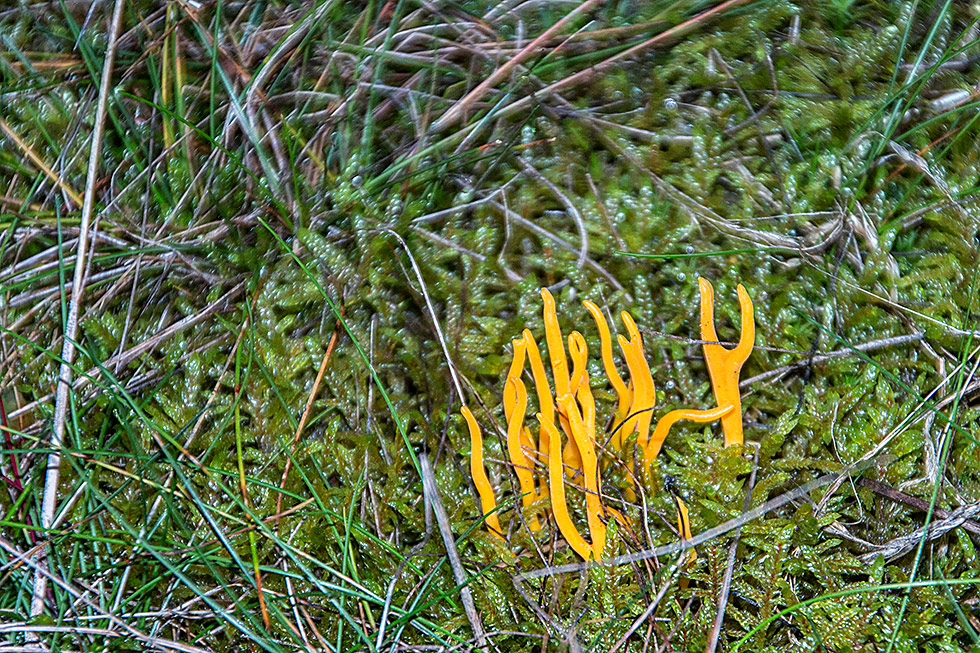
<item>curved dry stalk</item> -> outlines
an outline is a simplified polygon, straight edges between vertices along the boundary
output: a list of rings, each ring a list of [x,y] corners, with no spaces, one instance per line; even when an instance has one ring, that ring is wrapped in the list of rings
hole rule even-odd
[[[600,0],[587,0],[568,13],[526,46],[507,62],[496,70],[488,77],[459,101],[455,102],[449,110],[433,124],[432,129],[437,132],[444,130],[457,121],[459,117],[465,113],[471,105],[479,100],[495,85],[506,78],[518,66],[531,57],[538,55],[540,45],[546,42],[563,29],[571,21],[579,15],[589,11],[598,4]]]
[[[417,279],[439,343],[443,352],[453,385],[461,402],[465,400],[461,384],[458,378],[455,365],[450,355],[442,330],[420,269],[409,247],[399,234],[390,229],[384,229],[387,233],[391,234],[399,243],[405,251]]]
[[[434,473],[427,453],[423,451],[419,456],[424,497],[435,515],[437,524],[445,546],[448,560],[455,579],[466,616],[470,624],[479,649],[486,650],[486,634],[478,613],[475,606],[469,584],[469,580],[460,560],[451,526],[436,485]]]

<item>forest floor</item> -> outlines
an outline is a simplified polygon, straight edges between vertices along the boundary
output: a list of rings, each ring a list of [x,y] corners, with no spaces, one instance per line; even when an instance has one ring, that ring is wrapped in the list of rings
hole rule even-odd
[[[980,651],[980,392],[977,308],[980,147],[980,4],[867,0],[586,2],[534,1],[67,1],[8,3],[0,12],[0,344],[4,420],[0,454],[0,651],[461,651]],[[734,343],[754,320],[754,347],[738,378],[745,443],[724,446],[738,421],[674,424],[647,474],[640,463],[648,426],[674,409],[723,409],[703,354],[699,278],[712,282],[719,340]],[[582,300],[592,301],[616,334],[638,329],[603,361],[597,324]],[[546,372],[508,371],[534,339],[544,351]],[[569,414],[595,423],[590,462]],[[557,355],[556,320],[568,340],[571,364]],[[615,429],[646,392],[650,409]],[[546,451],[545,436],[553,401],[561,417]],[[481,427],[480,461],[462,406]],[[607,564],[584,565],[582,542]],[[527,415],[508,438],[515,405]],[[755,308],[740,311],[739,285]]]

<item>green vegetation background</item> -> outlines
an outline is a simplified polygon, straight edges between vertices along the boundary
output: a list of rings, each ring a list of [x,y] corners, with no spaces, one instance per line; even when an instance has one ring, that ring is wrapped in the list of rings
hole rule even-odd
[[[467,650],[475,645],[437,526],[426,513],[416,453],[425,444],[491,650],[608,650],[630,632],[623,650],[704,651],[715,619],[732,537],[706,543],[683,585],[664,560],[514,584],[515,573],[577,560],[550,526],[533,539],[515,524],[504,547],[483,530],[468,470],[469,443],[449,369],[454,367],[486,435],[488,464],[505,526],[512,518],[512,481],[495,431],[511,339],[528,327],[541,339],[539,287],[555,292],[564,330],[581,329],[592,347],[592,381],[603,421],[614,404],[598,363],[596,335],[580,300],[631,312],[643,331],[661,409],[713,406],[697,331],[697,276],[713,280],[721,338],[737,339],[736,284],[744,283],[756,305],[757,347],[742,373],[747,440],[760,443],[753,506],[874,452],[877,462],[863,476],[947,511],[979,501],[975,307],[978,254],[978,4],[862,1],[599,3],[544,41],[474,102],[461,98],[577,5],[558,2],[125,2],[95,197],[97,210],[54,531],[37,530],[64,325],[85,176],[112,3],[16,3],[0,10],[0,266],[4,406],[9,416],[0,499],[0,624],[11,647],[36,630],[52,650],[175,650],[175,644],[219,650]],[[856,480],[747,523],[741,532],[719,650],[956,651],[979,646],[976,538],[961,527],[936,537],[921,530],[937,514],[898,503]],[[655,474],[673,479],[698,533],[741,514],[753,449],[725,451],[713,429],[680,425],[672,431]],[[611,537],[610,556],[676,541],[670,494],[650,486],[644,510],[624,504],[638,531]],[[53,576],[44,617],[29,620],[34,572],[23,559],[49,538]],[[912,542],[897,558],[874,554],[897,537]],[[615,497],[626,483],[614,470],[605,482]],[[459,120],[442,130],[433,126],[455,106]],[[633,630],[633,622],[662,590],[656,609]],[[607,61],[659,35],[636,54]],[[893,336],[862,354],[852,348]]]

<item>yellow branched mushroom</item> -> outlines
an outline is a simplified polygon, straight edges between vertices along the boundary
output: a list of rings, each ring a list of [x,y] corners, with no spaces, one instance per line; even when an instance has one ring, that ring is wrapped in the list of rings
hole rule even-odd
[[[542,288],[542,314],[552,382],[548,377],[540,350],[530,330],[525,330],[520,338],[513,341],[514,357],[507,374],[503,394],[507,453],[517,479],[525,511],[548,494],[555,523],[572,549],[585,560],[602,558],[610,517],[629,529],[630,525],[622,513],[604,504],[596,439],[596,409],[588,371],[588,345],[580,331],[571,331],[567,343],[570,368],[553,296]],[[717,406],[708,410],[678,409],[665,413],[650,432],[655,404],[655,387],[638,327],[628,312],[621,313],[627,335],[615,335],[630,375],[628,385],[622,378],[613,359],[611,332],[601,310],[593,302],[582,302],[598,328],[603,369],[618,398],[613,421],[615,428],[610,439],[613,451],[621,451],[628,438],[636,432],[636,445],[642,454],[641,477],[649,483],[651,466],[672,426],[681,419],[702,423],[721,420],[726,446],[742,443],[741,405],[738,390],[738,374],[754,343],[753,305],[742,285],[737,287],[743,328],[738,346],[729,350],[718,344],[713,322],[713,297],[710,282],[699,278],[701,298],[701,329],[704,353]],[[484,468],[481,431],[468,407],[461,408],[469,428],[472,448],[470,467],[487,527],[500,538],[503,533],[496,514],[495,497]],[[565,488],[565,476],[581,477],[578,487],[584,487],[586,512],[591,543],[577,530],[570,513]],[[529,363],[538,403],[537,419],[540,425],[537,446],[525,420],[528,409],[528,393],[523,380],[525,362]],[[688,508],[672,491],[681,539],[691,538]],[[537,515],[531,514],[527,522],[532,532],[541,528]],[[547,473],[536,475],[535,464],[544,465]],[[691,549],[686,564],[693,562],[698,555]],[[628,499],[635,497],[634,487],[625,490]]]
[[[741,315],[741,330],[738,344],[730,350],[719,344],[714,324],[713,297],[713,289],[711,283],[703,278],[699,278],[699,287],[701,303],[701,339],[706,342],[702,345],[705,361],[708,369],[714,396],[719,407],[731,406],[732,410],[724,415],[721,419],[726,447],[743,443],[743,432],[741,402],[738,384],[740,371],[753,348],[755,336],[754,314],[752,302],[747,292],[742,285],[737,285],[737,291]]]

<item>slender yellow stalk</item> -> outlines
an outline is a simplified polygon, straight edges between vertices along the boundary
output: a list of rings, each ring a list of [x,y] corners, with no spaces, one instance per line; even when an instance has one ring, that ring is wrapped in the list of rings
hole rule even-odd
[[[537,497],[532,469],[533,463],[524,452],[522,448],[522,435],[523,425],[527,404],[527,397],[525,385],[519,378],[514,378],[509,381],[515,396],[515,405],[508,422],[507,442],[509,455],[519,482],[523,507],[529,508]],[[531,531],[539,531],[540,525],[534,514],[527,516],[527,522]]]
[[[486,474],[483,461],[483,451],[482,432],[475,418],[467,406],[462,406],[461,411],[468,425],[471,440],[470,473],[480,498],[482,512],[489,531],[502,539],[503,530],[500,525],[496,510],[496,504],[492,486]]]
[[[689,420],[699,423],[704,423],[713,421],[723,417],[733,410],[733,406],[729,405],[707,410],[678,409],[667,413],[658,421],[648,445],[643,451],[643,474],[645,479],[649,479],[649,470],[650,466],[661,450],[664,441],[671,427],[678,421],[682,419]]]
[[[570,519],[564,488],[564,476],[562,472],[561,451],[561,436],[553,423],[546,420],[540,412],[537,416],[543,432],[547,432],[551,445],[549,460],[549,480],[552,511],[559,529],[568,544],[585,560],[590,560],[593,556],[593,548],[580,534]]]
[[[579,332],[575,331],[569,335],[569,351],[572,361],[572,371],[568,395],[574,396],[582,383],[588,384],[587,363],[588,350],[583,336]],[[583,471],[582,455],[577,438],[573,437],[568,415],[559,402],[559,414],[563,416],[562,426],[569,437],[569,444],[564,451],[563,460],[565,464],[566,474],[573,476]]]
[[[530,364],[538,400],[539,410],[547,422],[554,423],[554,405],[550,387],[538,347],[530,331],[525,328],[523,335],[526,347],[526,355]],[[549,434],[542,428],[539,432],[539,454],[546,464],[550,457]]]
[[[526,343],[524,338],[512,340],[514,351],[514,356],[506,378],[503,393],[503,398],[505,418],[509,422],[510,418],[515,406],[515,388],[511,383],[512,380],[520,378],[523,372],[526,348]]]
[[[676,505],[678,529],[682,542],[691,539],[692,535],[688,511],[687,507],[683,500],[674,493],[673,497]],[[698,557],[694,548],[688,549],[687,558],[685,565],[690,566]]]
[[[541,294],[543,301],[543,319],[549,356],[551,363],[555,392],[555,396],[559,397],[568,393],[570,382],[567,361],[565,356],[564,343],[556,313],[556,307],[554,299],[547,289],[541,288]]]
[[[572,437],[577,444],[581,455],[585,478],[586,494],[586,507],[590,536],[592,540],[592,551],[595,559],[601,559],[606,539],[606,526],[600,515],[603,511],[600,496],[600,485],[597,460],[594,445],[587,431],[586,426],[573,397],[569,393],[558,398],[559,405],[568,416]]]
[[[630,413],[637,413],[636,421],[637,442],[642,452],[646,447],[652,419],[652,409],[655,404],[655,387],[643,349],[642,339],[635,323],[629,313],[623,311],[622,318],[630,338],[629,342],[631,350],[631,354],[628,360],[631,378],[634,384],[633,401],[630,409]],[[621,347],[624,341],[623,337],[619,336]]]
[[[618,402],[614,421],[617,425],[628,415],[632,394],[618,372],[613,359],[612,342],[608,325],[602,312],[597,305],[589,301],[584,301],[583,304],[592,316],[599,333],[601,353],[605,372],[609,382],[617,394]],[[613,439],[612,446],[618,450],[622,445],[621,429]]]

